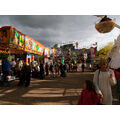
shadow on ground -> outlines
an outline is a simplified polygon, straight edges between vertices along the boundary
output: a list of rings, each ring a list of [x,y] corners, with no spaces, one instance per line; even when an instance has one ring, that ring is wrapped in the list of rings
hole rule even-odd
[[[82,86],[85,80],[92,80],[93,78],[93,73],[89,72],[84,72],[86,73],[69,73],[66,78],[62,78],[58,77],[54,79],[52,79],[46,78],[45,80],[33,79],[32,78],[30,87],[27,88],[23,87],[17,87],[18,81],[15,81],[12,85],[11,87],[0,87],[0,104],[9,105],[76,105],[80,95],[81,89],[82,91]]]

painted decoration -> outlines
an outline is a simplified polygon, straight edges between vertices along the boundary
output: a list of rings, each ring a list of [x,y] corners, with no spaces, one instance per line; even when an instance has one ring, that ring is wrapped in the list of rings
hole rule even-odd
[[[25,36],[21,35],[20,34],[19,40],[19,44],[22,48],[23,47],[25,46]]]
[[[30,48],[30,39],[26,38],[25,41],[25,49],[30,50],[31,46]]]
[[[41,54],[42,56],[43,52],[44,47],[43,46],[42,47],[40,43],[32,39],[31,38],[24,35],[18,32],[14,29],[11,29],[11,36],[10,43],[12,43],[25,48],[25,52],[26,51],[37,54]]]
[[[10,43],[12,43],[18,45],[22,47],[24,47],[25,43],[24,45],[25,41],[25,37],[15,30],[13,29],[11,29],[11,34]]]
[[[10,43],[16,45],[20,48],[20,47],[26,51],[32,53],[42,55],[44,50],[44,45],[36,41],[28,36],[27,36],[22,33],[18,31],[13,27],[11,26],[6,26],[8,27],[4,27],[0,28],[0,42],[4,42],[9,44]],[[48,50],[47,53],[48,55]]]
[[[30,49],[33,49],[33,46],[32,48],[33,44],[33,42],[30,38],[29,43]]]
[[[9,35],[10,37],[9,33],[10,35],[10,30],[8,28],[4,28],[3,26],[2,31],[2,35],[3,33],[2,38],[2,42],[5,43],[9,43]]]
[[[38,50],[41,55],[43,54],[44,50],[44,48],[39,46],[40,47],[39,50]]]
[[[25,47],[26,51],[32,52],[36,54],[42,55],[43,53],[44,48],[45,47],[41,46],[41,44],[31,39],[27,38],[25,40]]]
[[[18,39],[17,36],[18,38],[18,33],[13,29],[11,29],[11,34],[10,43],[12,43],[18,45]]]
[[[39,51],[39,49],[40,49],[38,44],[35,45],[37,46],[35,46],[37,51]]]

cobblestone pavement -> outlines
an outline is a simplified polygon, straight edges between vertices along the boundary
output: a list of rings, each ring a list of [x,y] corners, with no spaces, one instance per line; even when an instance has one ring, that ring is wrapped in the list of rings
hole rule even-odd
[[[11,105],[76,105],[80,95],[81,89],[82,91],[83,82],[86,80],[92,80],[93,78],[93,74],[92,72],[88,72],[82,73],[78,72],[80,73],[68,73],[66,78],[64,78],[58,77],[54,79],[46,78],[45,80],[33,79],[32,78],[30,87],[27,88],[23,87],[17,87],[17,85],[18,81],[16,81],[10,86],[12,87],[0,87],[0,104]],[[119,104],[117,98],[116,89],[114,86],[113,91],[114,100],[113,104]]]

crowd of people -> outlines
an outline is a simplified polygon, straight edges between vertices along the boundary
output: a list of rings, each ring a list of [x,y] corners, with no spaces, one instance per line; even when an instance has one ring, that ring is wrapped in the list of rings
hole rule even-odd
[[[40,62],[40,66],[37,62],[37,65],[34,65],[34,67],[32,71],[34,77],[35,75],[37,78],[37,74],[39,76],[40,74],[40,79],[43,79],[47,76],[51,77],[49,78],[54,78],[59,76],[64,77],[66,77],[66,73],[69,72],[70,72],[69,69],[68,64],[64,63],[65,64],[60,63],[56,63],[50,62],[51,63],[45,62],[47,63]]]
[[[104,59],[102,59],[99,64],[99,67],[97,71],[95,72],[93,80],[90,81],[86,80],[83,86],[83,89],[81,93],[80,97],[78,101],[78,105],[112,105],[112,89],[111,87],[115,85],[117,86],[117,88],[119,100],[120,102],[120,68],[116,70],[111,70],[113,69],[109,68],[108,61]],[[18,78],[19,78],[18,86],[23,86],[28,87],[30,84],[31,77],[38,77],[38,78],[43,80],[47,76],[53,79],[56,77],[60,76],[61,77],[65,77],[67,76],[67,72],[71,72],[74,69],[72,64],[64,63],[65,64],[59,63],[55,63],[51,62],[49,63],[47,62],[45,63],[41,61],[40,63],[36,62],[31,62],[26,63],[26,62],[22,60],[18,61],[15,61],[13,58],[11,62],[9,62],[7,58],[3,60],[2,65],[2,72],[4,81],[6,81],[9,77],[11,75],[15,76]],[[82,66],[82,70],[84,73],[84,63]],[[1,76],[1,71],[0,74]]]
[[[4,58],[6,59],[3,59],[2,64],[2,71],[0,71],[2,74],[0,74],[0,76],[2,75],[3,81],[7,81],[10,77],[10,76],[14,76],[19,79],[18,87],[19,86],[23,86],[28,87],[30,84],[31,77],[40,79],[42,80],[46,78],[44,77],[48,77],[47,76],[51,78],[51,79],[55,79],[54,78],[59,76],[61,77],[65,77],[67,76],[67,72],[73,71],[74,68],[73,68],[72,64],[62,63],[57,63],[49,62],[49,63],[47,62],[45,63],[42,61],[38,63],[37,61],[28,62],[27,64],[24,60],[15,61],[17,60],[13,59],[11,60],[13,61],[9,61],[8,58]]]
[[[31,71],[31,67],[30,63],[26,64],[24,61],[20,60],[21,61],[15,61],[13,58],[11,62],[7,59],[9,58],[5,58],[4,60],[3,58],[2,64],[2,68],[1,75],[3,79],[3,82],[9,81],[7,80],[10,79],[11,76],[14,76],[15,79],[15,77],[20,79],[19,80],[18,86],[23,86],[24,84],[26,88],[27,87],[30,85]]]

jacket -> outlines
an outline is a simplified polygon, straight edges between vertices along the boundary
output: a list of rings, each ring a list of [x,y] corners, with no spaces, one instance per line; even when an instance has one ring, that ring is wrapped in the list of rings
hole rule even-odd
[[[84,90],[81,92],[81,95],[78,101],[78,105],[98,105],[96,104],[100,103],[100,99],[98,98],[97,94],[92,91]]]

